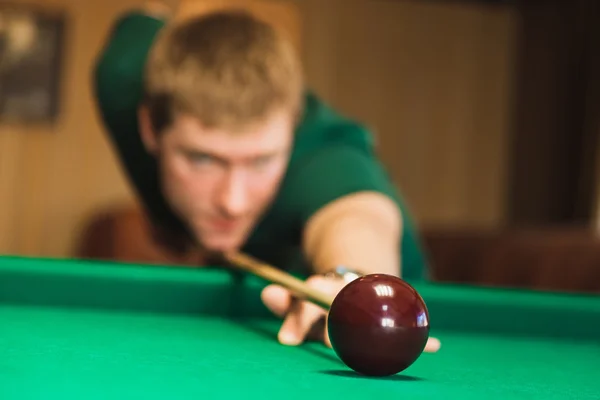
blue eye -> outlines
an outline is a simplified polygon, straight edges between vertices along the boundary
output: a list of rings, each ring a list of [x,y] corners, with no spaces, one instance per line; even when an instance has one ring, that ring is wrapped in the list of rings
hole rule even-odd
[[[194,163],[195,164],[206,164],[211,162],[212,160],[212,158],[206,155],[198,154],[194,154],[189,156],[190,161]]]

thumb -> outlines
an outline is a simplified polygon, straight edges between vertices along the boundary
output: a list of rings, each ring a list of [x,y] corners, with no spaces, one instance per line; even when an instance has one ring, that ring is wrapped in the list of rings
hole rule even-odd
[[[261,293],[261,299],[263,303],[272,313],[281,318],[285,317],[292,305],[293,299],[289,291],[283,287],[272,283],[264,288]]]

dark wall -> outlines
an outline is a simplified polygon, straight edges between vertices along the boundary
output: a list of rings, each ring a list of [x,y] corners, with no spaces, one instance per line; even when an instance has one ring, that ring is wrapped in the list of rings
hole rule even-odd
[[[598,153],[600,74],[599,51],[600,3],[596,0],[575,0],[571,1],[522,1],[517,4],[521,19],[517,69],[515,123],[512,141],[512,156],[508,205],[509,220],[512,225],[530,225],[587,224],[591,220],[594,206],[595,164],[594,160]]]

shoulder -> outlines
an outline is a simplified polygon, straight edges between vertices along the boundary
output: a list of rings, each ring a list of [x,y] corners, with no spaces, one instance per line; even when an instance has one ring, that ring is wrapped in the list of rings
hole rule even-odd
[[[286,208],[295,210],[298,218],[305,220],[320,208],[341,197],[363,191],[380,192],[395,198],[396,194],[392,183],[376,152],[373,135],[367,127],[338,113],[311,93],[307,93],[305,116],[298,128],[295,146],[286,177],[282,185],[278,200]]]
[[[295,146],[290,166],[293,166],[296,161],[301,159],[306,155],[311,155],[315,151],[327,145],[343,145],[350,146],[367,151],[372,151],[375,147],[373,134],[366,126],[343,115],[335,110],[328,104],[309,91],[305,96],[305,106],[303,118],[297,128]]]

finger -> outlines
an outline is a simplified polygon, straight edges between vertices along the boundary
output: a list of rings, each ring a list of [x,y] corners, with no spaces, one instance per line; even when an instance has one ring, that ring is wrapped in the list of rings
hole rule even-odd
[[[261,294],[261,298],[263,302],[269,310],[279,317],[284,318],[292,306],[292,302],[296,301],[285,288],[274,284],[264,288]],[[323,316],[312,325],[305,339],[319,341],[323,340],[323,341],[327,346],[331,347],[325,326],[325,317]]]
[[[328,344],[325,342],[326,334],[326,315],[321,316],[312,326],[306,336],[304,341],[314,341],[323,343]]]
[[[327,347],[332,348],[332,345],[330,339],[328,335],[328,330],[326,322],[324,325],[323,334],[323,342]]]
[[[289,291],[281,286],[275,284],[271,284],[264,288],[261,293],[261,299],[267,308],[278,317],[283,318],[288,312],[292,304],[293,299]]]
[[[331,346],[326,327],[326,311],[312,303],[304,301],[297,301],[292,303],[293,304],[288,315],[285,320],[280,331],[280,342],[291,345],[295,345],[307,340],[313,339],[321,341],[330,348]],[[310,277],[307,281],[307,284],[314,288],[322,291],[326,293],[337,293],[344,285],[343,281],[330,279],[318,275]]]
[[[441,347],[441,343],[438,338],[430,337],[427,342],[425,347],[424,352],[433,353],[437,352]]]
[[[304,341],[315,324],[317,322],[325,316],[325,311],[319,307],[311,303],[304,301],[298,301],[293,304],[281,327],[278,337],[279,341],[283,344],[290,345],[298,345]]]

